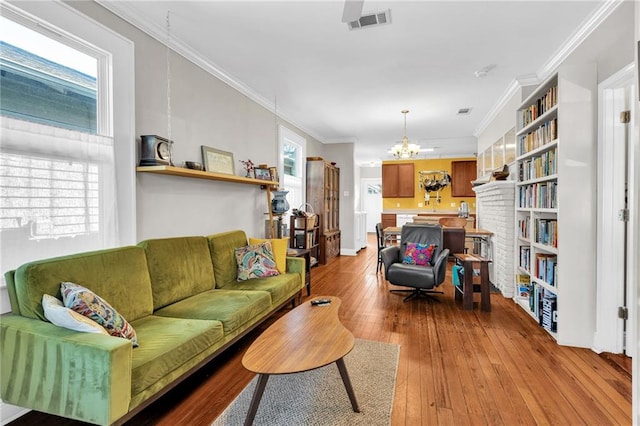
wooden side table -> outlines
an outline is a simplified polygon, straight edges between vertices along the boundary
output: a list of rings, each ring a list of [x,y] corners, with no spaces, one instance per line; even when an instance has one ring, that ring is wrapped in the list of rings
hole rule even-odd
[[[307,296],[310,296],[311,292],[311,249],[287,248],[287,256],[292,257],[304,257],[305,261],[305,284],[307,291]]]
[[[464,268],[464,281],[461,286],[455,286],[455,300],[462,300],[463,310],[473,310],[473,293],[478,291],[481,295],[480,310],[487,312],[491,312],[490,295],[490,288],[488,266],[491,260],[482,256],[463,253],[455,253],[454,257],[462,263]],[[473,269],[478,263],[480,267],[480,279],[479,283],[474,283]]]

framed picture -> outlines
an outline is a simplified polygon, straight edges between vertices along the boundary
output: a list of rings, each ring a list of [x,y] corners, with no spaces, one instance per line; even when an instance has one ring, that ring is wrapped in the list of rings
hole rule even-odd
[[[271,176],[269,168],[254,168],[255,177],[256,179],[267,180],[271,180]]]
[[[269,167],[270,177],[271,180],[275,182],[277,182],[279,181],[278,170],[277,172],[277,167]]]
[[[213,172],[229,174],[235,174],[234,168],[233,153],[212,148],[205,146],[201,146],[204,166],[207,172]]]

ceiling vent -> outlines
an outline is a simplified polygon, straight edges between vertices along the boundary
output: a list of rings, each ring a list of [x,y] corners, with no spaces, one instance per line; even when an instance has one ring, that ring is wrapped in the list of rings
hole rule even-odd
[[[362,16],[356,21],[351,21],[347,23],[350,30],[361,29],[369,27],[377,26],[391,23],[390,13],[390,9],[386,9],[388,10],[368,13]]]
[[[471,108],[462,108],[458,110],[457,115],[469,115],[471,111]]]

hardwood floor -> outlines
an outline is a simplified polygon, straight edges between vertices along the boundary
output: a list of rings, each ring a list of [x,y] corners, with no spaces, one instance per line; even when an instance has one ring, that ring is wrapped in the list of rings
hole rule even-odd
[[[477,298],[474,311],[463,311],[453,298],[450,276],[441,288],[445,291],[439,302],[417,299],[403,304],[403,295],[391,294],[382,274],[376,275],[376,239],[370,236],[369,246],[355,257],[340,256],[329,264],[312,269],[312,296],[335,295],[342,299],[340,317],[343,324],[358,338],[401,344],[392,420],[393,425],[479,424],[494,425],[530,424],[576,425],[631,424],[631,377],[620,369],[590,350],[558,346],[553,339],[509,299],[492,293],[492,313],[479,312]],[[269,325],[265,324],[206,367],[131,420],[128,425],[209,425],[254,376],[242,367],[240,358],[252,340]],[[32,412],[16,421],[11,425],[76,425],[80,423]]]

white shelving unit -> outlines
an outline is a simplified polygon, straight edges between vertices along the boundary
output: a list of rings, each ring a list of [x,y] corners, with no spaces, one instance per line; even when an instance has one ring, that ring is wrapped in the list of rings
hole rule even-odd
[[[596,193],[596,117],[597,77],[595,63],[561,67],[558,72],[542,83],[522,104],[516,114],[516,166],[515,259],[516,271],[514,300],[555,337],[559,344],[582,347],[592,347],[595,329],[596,307],[595,301],[596,289],[595,263],[596,249]],[[529,293],[523,292],[521,282],[529,282]]]

